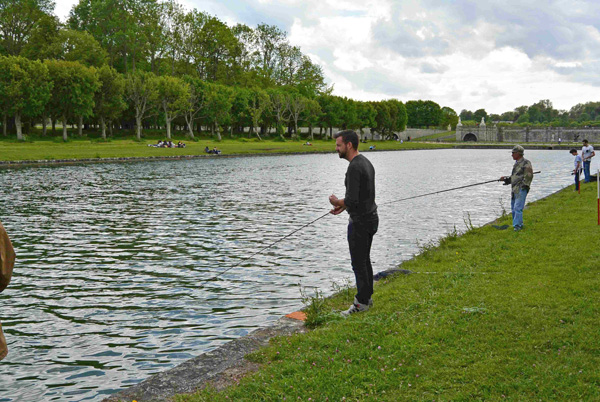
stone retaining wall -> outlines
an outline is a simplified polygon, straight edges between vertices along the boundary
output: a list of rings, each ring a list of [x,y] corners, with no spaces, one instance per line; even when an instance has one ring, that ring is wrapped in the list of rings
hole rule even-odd
[[[581,143],[583,139],[587,139],[592,143],[596,143],[600,142],[600,128],[576,128],[554,127],[535,128],[527,127],[502,127],[481,125],[479,126],[457,126],[456,131],[456,137],[457,141],[475,141],[498,142],[521,143],[539,142],[542,143],[558,143],[559,138],[564,142],[577,142]]]

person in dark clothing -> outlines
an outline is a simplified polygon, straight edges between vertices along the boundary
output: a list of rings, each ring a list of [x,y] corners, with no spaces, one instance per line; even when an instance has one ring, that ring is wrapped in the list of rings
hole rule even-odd
[[[372,306],[373,284],[373,270],[370,257],[370,252],[374,235],[377,231],[379,222],[375,200],[375,172],[373,166],[367,158],[358,152],[359,137],[353,130],[345,130],[335,134],[336,142],[336,150],[341,158],[350,161],[346,174],[345,181],[346,191],[345,196],[342,200],[333,195],[328,198],[333,207],[330,213],[337,215],[347,210],[350,216],[347,235],[352,265],[356,280],[357,293],[350,308],[341,314],[347,315],[367,310]]]

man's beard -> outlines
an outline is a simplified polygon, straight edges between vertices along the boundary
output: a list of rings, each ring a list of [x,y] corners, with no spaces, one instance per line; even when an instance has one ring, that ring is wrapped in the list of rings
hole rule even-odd
[[[340,159],[344,159],[346,157],[347,151],[348,150],[340,150],[338,153]]]

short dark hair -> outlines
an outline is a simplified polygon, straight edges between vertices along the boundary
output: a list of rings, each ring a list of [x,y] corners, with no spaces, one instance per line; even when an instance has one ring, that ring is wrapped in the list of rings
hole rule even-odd
[[[341,136],[344,143],[344,144],[351,143],[354,149],[357,150],[358,148],[359,142],[359,138],[356,132],[352,130],[345,130],[335,133],[334,135],[335,140],[336,139]]]
[[[583,139],[582,143],[583,142],[589,143],[589,141],[587,139]]]
[[[577,153],[577,150],[574,148],[573,148],[568,151],[572,154],[573,153]]]

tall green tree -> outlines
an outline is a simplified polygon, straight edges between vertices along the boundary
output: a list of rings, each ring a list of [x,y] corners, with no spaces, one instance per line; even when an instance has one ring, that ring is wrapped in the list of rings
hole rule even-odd
[[[207,85],[204,81],[197,77],[186,75],[182,78],[189,88],[189,96],[187,104],[187,108],[184,112],[184,116],[188,130],[188,134],[190,138],[194,139],[194,124],[197,118],[200,117],[204,110],[207,100],[207,92],[208,90]]]
[[[290,109],[290,95],[285,91],[279,88],[272,88],[267,91],[270,97],[271,109],[273,117],[275,121],[276,131],[282,140],[285,140],[284,135],[284,127],[288,122],[291,116]]]
[[[54,2],[50,0],[0,0],[0,53],[7,55],[18,56],[30,38],[30,36],[36,25],[42,18],[51,14],[54,9]]]
[[[487,120],[488,116],[487,111],[486,113],[485,109],[477,109],[473,114],[473,120],[474,120],[479,123],[483,119]]]
[[[83,31],[77,31],[69,29],[61,29],[56,37],[55,42],[51,45],[52,53],[56,59],[70,61],[75,61],[87,66],[99,67],[105,64],[107,59],[107,53],[93,36],[87,32]]]
[[[171,123],[175,118],[184,114],[186,110],[189,110],[190,93],[190,89],[187,83],[183,80],[177,77],[167,76],[161,76],[156,79],[157,91],[157,99],[164,116],[165,121],[167,138],[171,140]]]
[[[304,111],[308,105],[308,99],[303,96],[299,93],[295,91],[289,94],[289,113],[290,117],[294,124],[294,131],[293,138],[297,138],[298,134],[298,124],[302,115]]]
[[[456,126],[458,122],[458,116],[456,112],[452,108],[448,107],[442,107],[441,111],[442,113],[442,117],[440,123],[441,126],[445,128],[449,125],[452,127]]]
[[[321,108],[321,117],[319,123],[319,127],[329,129],[329,137],[333,138],[333,127],[339,127],[341,123],[341,116],[340,112],[341,108],[340,102],[341,104],[340,98],[327,93],[316,98]]]
[[[371,127],[374,125],[377,112],[371,103],[367,102],[358,102],[357,107],[357,111],[358,123],[357,128],[362,136],[364,133],[364,127]]]
[[[50,92],[52,88],[52,82],[50,81],[47,67],[41,61],[33,61],[20,57],[0,57],[0,95],[2,111],[5,115],[9,115],[14,116],[15,125],[18,139],[23,140],[22,127],[22,117],[38,117],[50,98]]]
[[[233,92],[231,114],[231,120],[230,135],[233,137],[234,130],[242,131],[246,127],[250,127],[251,123],[252,125],[249,107],[252,94],[250,89],[238,87],[233,87]]]
[[[158,95],[157,80],[155,75],[149,72],[138,71],[131,73],[126,76],[126,83],[125,96],[134,111],[136,123],[136,135],[138,140],[141,140],[143,124],[143,120],[153,115],[157,109]]]
[[[92,67],[87,67],[76,62],[72,62],[53,60],[47,60],[44,62],[47,67],[50,74],[50,78],[54,84],[50,104],[52,115],[60,117],[63,127],[63,140],[68,141],[67,128],[67,122],[80,117],[87,118],[93,114],[95,92],[97,91],[100,85],[97,70]]]
[[[195,40],[195,46],[193,52],[194,60],[200,77],[211,82],[217,82],[231,84],[235,83],[235,78],[232,73],[234,72],[233,67],[238,46],[237,39],[230,28],[216,17],[209,17],[203,26],[198,37]]]
[[[261,88],[252,88],[251,90],[248,108],[252,123],[249,134],[250,138],[251,133],[255,133],[260,141],[261,139],[259,127],[265,114],[269,114],[271,111],[271,100],[269,94]]]
[[[56,58],[55,50],[56,51],[55,45],[61,26],[61,24],[57,16],[43,15],[31,31],[29,39],[21,51],[21,55],[32,60],[43,60],[51,58]]]
[[[233,101],[233,90],[227,86],[219,84],[210,83],[207,89],[205,115],[205,119],[211,127],[212,134],[216,136],[218,141],[222,140],[221,132],[223,123],[229,120]]]
[[[442,118],[442,113],[440,105],[430,100],[412,100],[407,102],[405,106],[408,118],[407,126],[412,127],[420,127],[439,126]]]
[[[125,93],[125,80],[123,76],[117,72],[114,68],[105,65],[98,69],[98,74],[100,86],[95,95],[95,100],[94,115],[99,119],[101,128],[102,138],[106,140],[106,122],[112,123],[112,121],[118,118],[127,107],[124,97]]]
[[[268,87],[273,85],[275,81],[276,68],[278,60],[278,50],[286,41],[286,33],[275,26],[264,24],[259,24],[255,30],[254,34],[253,53],[253,61],[254,67],[260,80],[260,84]]]
[[[317,125],[322,113],[320,103],[315,99],[307,98],[306,102],[306,106],[303,112],[303,121],[308,125],[309,131],[309,135],[312,141],[314,137],[313,126]]]

